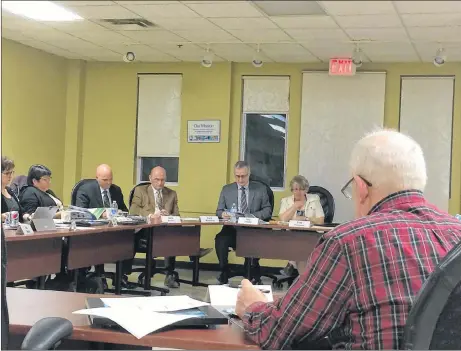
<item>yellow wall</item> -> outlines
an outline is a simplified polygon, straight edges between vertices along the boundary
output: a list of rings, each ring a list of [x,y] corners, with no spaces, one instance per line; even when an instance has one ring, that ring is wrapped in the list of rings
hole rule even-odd
[[[246,75],[289,75],[291,79],[289,125],[288,134],[287,181],[298,172],[302,70],[325,70],[328,66],[321,64],[265,64],[260,70],[243,63],[216,63],[208,70],[196,63],[144,64],[104,63],[69,61],[67,69],[60,59],[48,55],[50,67],[57,67],[54,71],[46,71],[42,66],[30,68],[34,73],[28,75],[28,85],[41,85],[43,72],[47,72],[46,88],[54,87],[56,98],[62,100],[60,112],[52,116],[62,116],[62,121],[57,117],[52,120],[60,125],[61,134],[57,137],[65,145],[64,198],[67,203],[74,180],[94,176],[96,166],[103,162],[108,163],[114,168],[114,181],[121,186],[126,198],[134,183],[134,169],[137,91],[137,73],[179,73],[183,75],[181,138],[180,157],[178,194],[181,213],[187,216],[214,212],[222,185],[232,180],[232,164],[238,159],[240,138],[241,108],[241,76]],[[371,64],[362,66],[362,70],[387,71],[384,125],[391,128],[398,128],[400,84],[400,75],[456,75],[456,92],[454,117],[453,148],[451,213],[459,213],[461,206],[461,93],[461,64],[447,64],[439,69],[430,64]],[[187,121],[193,119],[221,119],[221,144],[190,144],[186,142]],[[14,81],[14,76],[8,74],[8,80],[4,77],[4,91],[11,86],[22,98],[28,86]],[[4,61],[5,67],[14,67],[17,61],[11,52],[29,50],[15,45],[5,46],[10,61]],[[215,230],[208,228],[202,234],[202,247],[214,247]],[[28,152],[27,164],[37,162],[38,154],[35,148],[21,147],[22,152],[17,159]],[[3,113],[4,127],[14,124],[11,111],[18,107],[12,107],[10,101],[10,107]],[[12,137],[7,136],[3,128],[4,147],[9,153],[17,145]],[[63,152],[57,152],[43,162],[63,165]],[[283,192],[276,192],[276,213],[281,197],[289,194],[287,189]],[[217,262],[216,254],[204,257],[204,262]],[[63,183],[56,168],[53,181]],[[284,265],[279,261],[262,261],[267,265]],[[234,262],[243,262],[232,254],[229,259]],[[42,104],[40,111],[48,111],[49,104]],[[57,85],[65,91],[67,85],[67,94],[58,91]],[[48,123],[42,125],[42,130],[47,130]],[[65,122],[68,127],[63,140]]]
[[[42,163],[51,169],[53,174],[52,188],[58,196],[62,196],[63,182],[63,170],[64,154],[62,146],[64,141],[66,98],[66,69],[68,60],[2,38],[2,154],[13,159],[16,164],[16,175],[27,174],[28,168],[35,163]]]

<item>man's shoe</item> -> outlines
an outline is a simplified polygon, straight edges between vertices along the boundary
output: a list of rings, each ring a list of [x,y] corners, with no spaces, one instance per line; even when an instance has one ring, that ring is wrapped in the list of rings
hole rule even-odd
[[[289,263],[288,263],[286,267],[280,271],[281,274],[286,276],[289,277],[293,276],[294,272],[294,266]]]
[[[168,274],[165,279],[164,284],[166,287],[171,288],[179,288],[179,283],[176,279],[174,274]]]
[[[217,278],[219,284],[221,285],[228,284],[228,274],[225,272],[221,272],[221,273]]]

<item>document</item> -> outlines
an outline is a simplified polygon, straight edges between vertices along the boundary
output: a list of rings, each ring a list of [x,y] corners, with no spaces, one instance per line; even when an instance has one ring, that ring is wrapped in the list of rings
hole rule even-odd
[[[223,285],[209,285],[207,295],[212,306],[216,308],[217,306],[226,307],[235,307],[238,293],[240,289],[227,286]],[[273,302],[272,287],[271,285],[255,285],[256,288],[269,292],[264,294],[267,298],[269,302]],[[218,308],[218,310],[222,310],[222,308]]]
[[[122,298],[102,298],[101,301],[107,306],[114,308],[138,309],[143,311],[158,312],[171,312],[191,309],[203,306],[210,305],[208,303],[193,299],[185,295],[179,296],[166,296],[144,297]]]
[[[85,309],[76,311],[72,313],[78,314],[89,315],[107,318],[113,321],[137,338],[140,339],[146,335],[172,324],[187,319],[192,318],[194,316],[177,314],[159,313],[145,310],[124,308],[120,307],[114,308],[103,308]]]

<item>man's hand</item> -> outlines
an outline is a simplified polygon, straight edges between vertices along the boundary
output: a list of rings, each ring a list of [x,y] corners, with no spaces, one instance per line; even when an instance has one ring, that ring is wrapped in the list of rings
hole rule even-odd
[[[6,221],[7,213],[9,212],[5,213],[2,213],[1,216],[1,221],[4,222]]]
[[[305,203],[305,201],[301,200],[300,201],[296,201],[295,200],[294,205],[297,210],[300,210],[304,209]]]
[[[227,212],[223,212],[222,214],[222,218],[224,219],[228,219],[231,218],[231,214]]]
[[[168,210],[167,212],[165,209],[163,209],[160,211],[160,215],[163,216],[169,216]]]
[[[241,318],[243,318],[246,309],[254,303],[257,302],[267,302],[266,296],[258,289],[253,286],[249,280],[243,279],[241,283],[242,288],[240,290],[237,296],[237,301],[235,310],[237,315]]]

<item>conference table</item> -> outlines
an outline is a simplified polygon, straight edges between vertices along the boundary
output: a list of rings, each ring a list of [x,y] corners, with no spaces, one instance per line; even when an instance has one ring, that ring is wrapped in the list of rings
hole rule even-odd
[[[160,348],[226,350],[254,350],[259,348],[254,343],[246,338],[242,329],[232,324],[228,325],[217,326],[211,329],[175,329],[151,334],[139,339],[126,332],[104,329],[92,328],[88,316],[71,313],[77,310],[85,308],[85,298],[99,296],[78,293],[16,288],[7,288],[7,296],[10,324],[10,334],[23,337],[38,320],[47,317],[62,317],[71,321],[74,328],[70,339],[98,343],[105,343],[123,345],[135,345],[149,348],[156,347]],[[104,295],[105,299],[112,296]]]
[[[293,260],[307,260],[322,233],[332,228],[317,226],[306,228],[294,228],[279,224],[264,224],[254,225],[223,222],[215,223],[206,223],[185,221],[180,223],[166,223],[91,227],[74,230],[62,229],[46,232],[35,232],[29,235],[21,235],[12,230],[5,230],[8,256],[7,278],[9,282],[59,273],[64,265],[70,270],[107,263],[116,263],[115,294],[121,294],[121,261],[133,258],[135,233],[142,229],[148,229],[145,277],[151,277],[153,257],[182,256],[194,256],[200,252],[200,233],[203,226],[213,226],[232,225],[236,230],[237,236],[236,255],[242,257]],[[192,285],[201,285],[198,280],[198,260],[195,261]],[[62,238],[68,238],[68,252],[63,253]],[[144,290],[150,290],[150,279],[144,279]]]

